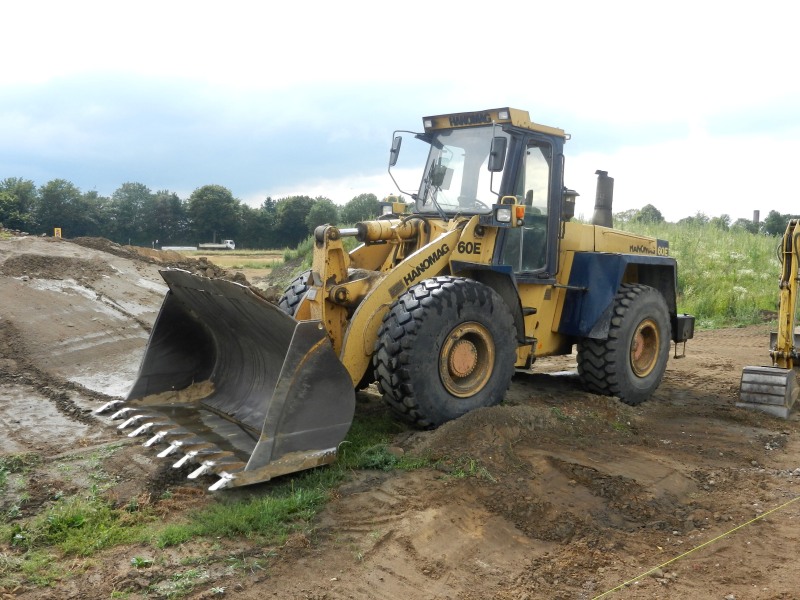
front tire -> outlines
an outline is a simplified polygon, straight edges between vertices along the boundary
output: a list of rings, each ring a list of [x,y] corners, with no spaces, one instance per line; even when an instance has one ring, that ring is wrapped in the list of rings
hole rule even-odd
[[[513,376],[516,357],[515,329],[509,309],[500,296],[488,286],[463,277],[440,276],[418,283],[397,299],[385,316],[378,334],[373,362],[378,387],[387,403],[400,417],[414,425],[425,428],[434,427],[461,416],[476,408],[495,405],[501,402]]]
[[[648,399],[660,384],[668,362],[671,334],[669,315],[665,300],[656,289],[641,284],[623,284],[615,297],[608,338],[604,340],[585,339],[578,346],[578,371],[585,388],[595,393],[615,396],[628,405],[637,405]]]
[[[290,316],[294,316],[298,306],[310,287],[309,282],[311,270],[306,270],[298,276],[288,285],[280,299],[278,305],[280,309]]]

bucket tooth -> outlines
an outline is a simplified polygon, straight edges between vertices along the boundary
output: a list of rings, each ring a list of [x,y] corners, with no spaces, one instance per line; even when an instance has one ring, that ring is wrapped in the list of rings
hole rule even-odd
[[[154,445],[158,443],[173,432],[170,430],[160,430],[147,440],[143,444],[144,447],[149,447]]]
[[[180,468],[185,464],[190,461],[194,459],[200,452],[196,450],[191,450],[187,452],[182,457],[171,466],[176,469]]]
[[[204,474],[211,472],[214,467],[218,464],[216,461],[210,460],[206,460],[208,461],[203,461],[199,467],[188,475],[187,478],[193,480],[199,477]]]
[[[120,399],[116,399],[118,400],[113,400],[106,403],[94,411],[94,414],[101,414],[106,411],[120,404],[124,403],[124,400]]]
[[[223,472],[219,474],[220,479],[208,488],[209,491],[217,491],[225,488],[230,486],[231,482],[235,479],[235,475],[227,472]]]
[[[148,432],[156,424],[152,421],[148,421],[137,428],[127,435],[130,437],[136,437],[143,434]]]
[[[185,443],[181,440],[176,440],[171,442],[169,446],[164,450],[163,450],[157,454],[157,458],[164,458],[172,454],[180,448]]]
[[[143,413],[139,413],[141,414],[136,414],[132,416],[127,419],[116,428],[119,430],[123,430],[137,423],[141,420],[149,416]]]
[[[196,462],[195,459],[199,456],[216,455],[225,455],[220,449],[208,444],[194,444],[187,449],[183,457],[173,464],[173,468],[179,468],[188,462]]]
[[[169,423],[167,419],[161,417],[149,415],[150,416],[146,416],[147,421],[130,433],[129,432],[128,437],[137,437],[148,432],[155,427],[161,425],[165,425]]]
[[[132,407],[124,407],[115,412],[110,417],[111,420],[115,420],[123,418],[127,414],[132,411],[137,410]]]

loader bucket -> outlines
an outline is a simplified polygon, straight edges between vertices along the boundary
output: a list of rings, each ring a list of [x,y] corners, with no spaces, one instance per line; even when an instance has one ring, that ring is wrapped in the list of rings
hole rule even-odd
[[[210,489],[239,486],[265,481],[273,477],[333,462],[339,445],[350,428],[356,400],[351,377],[334,352],[324,326],[318,321],[297,321],[244,285],[220,279],[210,279],[180,270],[161,271],[169,289],[154,325],[137,378],[126,400],[110,402],[96,412],[103,412],[115,405],[112,417],[124,420],[118,427],[131,437],[147,435],[146,446],[163,445],[159,457],[177,456],[176,468],[190,461],[199,465],[188,477],[192,478],[208,472],[221,477]]]
[[[800,392],[794,369],[786,369],[777,367],[757,366],[748,366],[743,369],[740,387],[740,400],[735,406],[759,410],[783,418],[787,418]]]

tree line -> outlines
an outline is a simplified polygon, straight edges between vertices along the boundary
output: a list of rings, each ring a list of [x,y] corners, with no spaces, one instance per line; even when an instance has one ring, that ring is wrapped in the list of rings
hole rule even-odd
[[[66,179],[54,179],[38,187],[30,180],[12,177],[0,181],[0,225],[34,234],[53,234],[55,228],[60,228],[64,237],[103,237],[118,243],[145,246],[192,245],[224,239],[235,239],[238,248],[273,248],[294,247],[302,241],[320,224],[354,223],[379,216],[380,204],[375,194],[359,194],[341,207],[328,198],[299,195],[276,199],[267,197],[259,207],[252,207],[235,198],[230,190],[220,185],[206,185],[198,188],[185,200],[169,190],[153,191],[144,184],[131,182],[123,184],[107,198],[94,191],[84,192]]]
[[[754,234],[774,235],[783,235],[790,219],[800,219],[800,215],[784,214],[771,210],[763,221],[758,222],[751,220],[740,218],[732,223],[730,215],[724,214],[717,217],[710,217],[699,211],[695,215],[680,219],[677,223],[683,225],[708,225],[724,231],[734,228],[740,228]],[[614,214],[614,218],[620,223],[661,223],[665,221],[661,212],[650,203],[639,209],[631,209]]]
[[[206,185],[198,188],[185,200],[169,190],[153,191],[142,183],[124,183],[107,198],[94,191],[84,192],[66,179],[54,179],[38,187],[30,180],[12,177],[0,181],[0,226],[36,234],[52,235],[55,228],[60,228],[64,237],[72,238],[86,236],[103,237],[119,243],[146,246],[192,245],[224,239],[234,239],[240,248],[280,248],[297,246],[320,224],[354,223],[379,216],[380,204],[374,193],[359,194],[341,207],[328,198],[299,195],[276,199],[267,197],[259,207],[252,207],[235,198],[230,190],[220,185]],[[755,234],[782,235],[790,219],[800,217],[771,210],[761,223],[741,218],[732,223],[730,216],[709,217],[701,212],[680,220],[679,224],[711,225],[720,229],[741,228]],[[641,208],[615,213],[614,218],[621,223],[659,223],[665,220],[661,212],[650,203]]]

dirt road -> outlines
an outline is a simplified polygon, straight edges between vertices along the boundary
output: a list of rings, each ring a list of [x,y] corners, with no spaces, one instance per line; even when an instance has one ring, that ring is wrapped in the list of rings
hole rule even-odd
[[[576,378],[573,356],[536,364],[541,373],[517,375],[503,406],[476,411],[433,432],[404,431],[394,443],[406,453],[458,459],[458,468],[355,472],[322,512],[312,533],[293,537],[281,548],[257,549],[246,539],[208,544],[191,543],[176,549],[116,547],[86,560],[78,560],[54,589],[30,584],[0,590],[1,598],[156,598],[152,577],[167,579],[185,570],[187,557],[204,555],[205,578],[188,597],[346,599],[484,599],[621,598],[800,599],[800,569],[795,559],[800,531],[800,437],[797,414],[787,421],[734,408],[741,367],[766,363],[767,327],[701,332],[688,344],[686,358],[670,360],[664,383],[651,402],[634,408],[582,391]],[[109,457],[74,463],[70,472],[54,468],[59,458],[119,440],[112,430],[89,414],[103,400],[124,395],[133,377],[165,290],[156,264],[109,243],[76,243],[40,238],[17,238],[0,242],[0,455],[33,452],[45,458],[23,490],[5,489],[0,506],[7,518],[25,518],[60,495],[79,489],[98,467],[117,476],[110,496],[122,503],[142,492],[174,486],[188,498],[201,490],[158,478],[163,471],[152,454],[131,443]],[[264,558],[259,568],[230,571],[224,559],[233,553]],[[131,557],[150,552],[158,567],[145,576],[131,564]],[[360,395],[359,411],[384,411],[373,388]],[[0,560],[12,560],[15,550],[1,540]]]

